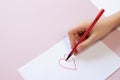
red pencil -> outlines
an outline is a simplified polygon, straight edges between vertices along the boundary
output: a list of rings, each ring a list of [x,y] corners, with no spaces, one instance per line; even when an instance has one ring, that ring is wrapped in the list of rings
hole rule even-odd
[[[66,59],[66,61],[69,59],[76,50],[77,46],[83,41],[84,41],[84,40],[90,32],[96,23],[102,15],[103,14],[105,10],[103,9],[102,8],[92,23],[85,32],[80,39],[73,49],[71,51]]]

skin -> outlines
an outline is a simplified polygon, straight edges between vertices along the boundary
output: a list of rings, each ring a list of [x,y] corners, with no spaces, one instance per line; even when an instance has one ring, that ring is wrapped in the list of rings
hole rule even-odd
[[[92,30],[88,36],[82,43],[78,45],[77,50],[77,52],[73,53],[76,55],[91,45],[97,41],[103,38],[104,37],[115,28],[119,26],[120,26],[120,12],[118,12],[114,14],[107,17],[101,19],[97,22]],[[76,45],[77,41],[78,41],[85,31],[89,26],[91,23],[91,21],[86,21],[88,22],[84,22],[70,30],[68,33],[71,45],[71,49],[72,48]]]

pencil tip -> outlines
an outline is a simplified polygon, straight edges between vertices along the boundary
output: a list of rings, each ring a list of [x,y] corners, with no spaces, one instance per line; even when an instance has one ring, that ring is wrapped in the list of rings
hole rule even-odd
[[[66,59],[66,61],[70,58],[71,54],[70,53]]]

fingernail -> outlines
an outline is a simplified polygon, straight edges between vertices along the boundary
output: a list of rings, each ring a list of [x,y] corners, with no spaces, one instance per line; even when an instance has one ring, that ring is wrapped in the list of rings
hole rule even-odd
[[[82,53],[82,47],[77,47],[78,55],[81,51]]]
[[[74,51],[74,55],[76,56],[78,52],[77,49]]]
[[[76,56],[79,54],[77,53],[73,54]]]

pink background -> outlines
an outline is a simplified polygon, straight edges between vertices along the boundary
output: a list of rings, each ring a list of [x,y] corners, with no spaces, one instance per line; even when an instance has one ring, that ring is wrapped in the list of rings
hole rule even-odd
[[[67,35],[67,31],[78,24],[84,21],[94,18],[98,11],[96,7],[88,0],[1,0],[0,3],[0,80],[23,80],[23,79],[20,75],[17,70],[19,68],[31,60],[38,56],[47,49],[54,45],[56,43],[63,39]],[[119,76],[117,75],[113,76],[111,78]]]

